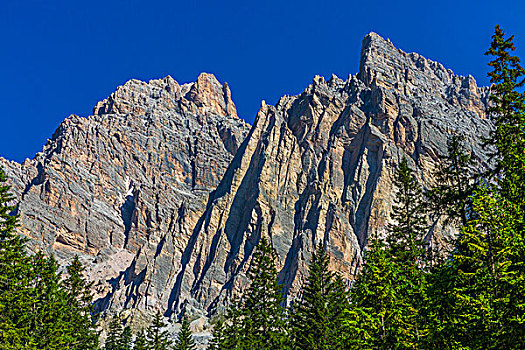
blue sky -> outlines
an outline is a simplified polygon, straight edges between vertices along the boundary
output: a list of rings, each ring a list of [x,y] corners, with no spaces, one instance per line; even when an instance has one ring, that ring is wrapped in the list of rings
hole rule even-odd
[[[426,57],[440,62],[458,74],[472,74],[481,86],[489,83],[486,77],[488,60],[483,54],[489,45],[494,25],[500,23],[505,31],[516,35],[517,54],[525,58],[525,1],[461,1],[382,1],[330,1],[205,1],[197,0],[175,1],[97,1],[48,1],[2,1],[0,13],[0,34],[2,46],[0,53],[0,114],[3,130],[0,140],[0,155],[13,160],[22,161],[38,152],[62,120],[70,114],[89,115],[96,102],[106,97],[119,85],[132,78],[147,80],[171,75],[181,83],[195,80],[201,71],[214,73],[221,82],[228,81],[240,116],[252,123],[262,99],[274,104],[282,94],[300,94],[316,73],[328,77],[333,73],[344,78],[357,72],[362,38],[371,30],[391,39],[396,46],[408,52],[416,51]]]

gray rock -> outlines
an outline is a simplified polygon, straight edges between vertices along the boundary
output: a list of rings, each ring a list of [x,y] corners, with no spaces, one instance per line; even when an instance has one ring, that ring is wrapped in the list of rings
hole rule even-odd
[[[283,96],[274,107],[263,103],[252,128],[237,117],[230,90],[209,74],[201,74],[195,83],[180,85],[170,77],[146,82],[130,80],[109,97],[97,104],[91,117],[70,116],[58,128],[39,154],[21,164],[0,159],[13,185],[22,222],[21,233],[31,238],[30,249],[54,253],[64,265],[77,253],[88,266],[88,276],[94,283],[97,311],[137,310],[137,316],[125,314],[131,319],[144,320],[143,314],[160,310],[178,322],[182,313],[200,320],[195,327],[203,344],[209,337],[203,317],[221,309],[232,294],[241,293],[247,284],[246,274],[254,247],[261,236],[269,236],[278,254],[279,278],[292,299],[305,277],[306,267],[317,242],[324,241],[332,258],[331,267],[351,281],[359,270],[370,232],[385,234],[394,195],[392,178],[399,161],[405,156],[426,188],[435,182],[433,171],[439,164],[439,155],[445,154],[447,138],[454,133],[465,135],[473,157],[486,167],[486,157],[479,138],[488,134],[493,124],[485,115],[489,89],[478,87],[472,76],[462,77],[415,53],[406,54],[373,32],[364,38],[359,73],[344,80],[333,75],[328,81],[318,75],[300,96]],[[454,235],[454,229],[443,230],[438,222],[430,233],[438,244],[444,235]]]

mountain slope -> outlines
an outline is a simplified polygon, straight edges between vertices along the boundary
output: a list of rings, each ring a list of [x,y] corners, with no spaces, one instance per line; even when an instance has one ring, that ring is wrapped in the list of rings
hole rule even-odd
[[[182,310],[195,314],[214,312],[233,293],[240,292],[247,284],[246,273],[254,247],[262,235],[270,237],[280,259],[280,279],[291,299],[304,277],[309,259],[319,239],[325,243],[332,258],[332,267],[351,280],[360,268],[362,253],[371,232],[385,233],[393,200],[392,176],[400,160],[405,156],[425,187],[433,184],[433,172],[446,150],[446,139],[453,133],[464,135],[474,157],[484,166],[486,158],[479,144],[480,136],[487,135],[493,124],[484,116],[489,88],[478,88],[474,78],[458,76],[438,63],[399,50],[389,41],[371,33],[364,38],[359,73],[344,80],[333,76],[327,81],[318,75],[300,96],[283,96],[274,107],[263,102],[252,129],[237,117],[229,88],[208,74],[201,74],[195,83],[180,85],[170,77],[147,83],[131,80],[95,107],[93,116],[86,118],[71,116],[62,123],[40,154],[22,164],[1,160],[15,187],[23,226],[21,232],[32,238],[31,248],[55,252],[63,262],[78,252],[88,264],[90,278],[96,282],[97,309],[120,311],[124,309],[161,310],[167,315],[179,315]],[[452,234],[435,222],[429,232],[428,239]]]

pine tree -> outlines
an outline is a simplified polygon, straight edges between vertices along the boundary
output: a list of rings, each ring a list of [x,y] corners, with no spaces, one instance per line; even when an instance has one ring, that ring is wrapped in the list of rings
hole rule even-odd
[[[518,90],[525,85],[525,70],[520,64],[520,59],[516,56],[512,56],[511,52],[515,50],[513,42],[513,36],[505,39],[505,34],[500,27],[496,26],[491,45],[486,54],[495,57],[489,64],[493,69],[488,75],[491,79],[491,93],[489,97],[491,104],[487,110],[490,116],[495,122],[495,128],[486,144],[493,146],[495,150],[492,156],[496,163],[496,167],[494,173],[500,175],[499,190],[505,198],[523,207],[525,202],[524,196],[525,190],[525,160],[523,154],[525,147],[525,95]]]
[[[471,197],[474,193],[476,186],[476,182],[471,170],[476,164],[471,158],[465,149],[463,137],[456,135],[452,135],[447,143],[447,155],[440,157],[441,163],[440,169],[436,172],[437,186],[428,191],[426,195],[430,201],[433,212],[439,216],[445,216],[445,224],[452,224],[456,226],[463,226],[467,224],[468,219],[471,215],[472,208],[472,202]]]
[[[346,325],[347,329],[345,342],[347,348],[359,347],[385,349],[397,349],[418,348],[428,334],[428,325],[419,313],[425,305],[427,284],[424,271],[426,255],[424,237],[426,228],[425,221],[425,209],[421,189],[408,165],[407,159],[402,159],[393,181],[398,190],[391,217],[394,223],[390,225],[386,240],[373,236],[365,253],[363,269],[351,290],[351,306],[347,314]]]
[[[33,338],[39,349],[61,349],[70,345],[74,340],[74,334],[71,330],[71,324],[69,316],[71,309],[67,299],[66,294],[61,285],[61,277],[58,271],[58,264],[52,255],[49,259],[40,252],[33,257],[33,262],[35,294],[33,309],[32,326],[33,324]]]
[[[125,326],[120,336],[119,341],[119,349],[122,350],[131,350],[133,345],[132,337],[133,337],[131,329],[129,326]]]
[[[225,338],[223,343],[224,349],[286,349],[289,345],[285,310],[281,305],[284,300],[281,287],[277,281],[276,254],[267,239],[263,237],[259,242],[254,253],[248,274],[251,284],[239,301],[233,303],[226,317],[229,323],[225,327]]]
[[[415,178],[412,171],[408,165],[407,159],[403,158],[399,165],[394,177],[394,183],[397,189],[391,216],[394,224],[389,225],[389,233],[386,240],[391,251],[392,256],[396,258],[401,262],[409,262],[416,263],[422,256],[425,250],[424,236],[427,227],[426,222],[426,207],[423,199],[421,187]]]
[[[33,315],[28,310],[32,310],[34,291],[33,282],[33,272],[31,268],[31,258],[26,255],[25,248],[26,239],[15,233],[18,219],[18,215],[12,215],[16,208],[10,204],[14,199],[10,192],[10,186],[4,184],[7,180],[4,170],[0,168],[0,348],[11,349],[36,349],[36,345],[31,335],[32,329],[31,319]]]
[[[395,282],[399,271],[399,265],[392,259],[389,251],[383,239],[373,236],[369,240],[368,247],[364,254],[364,265],[362,271],[357,277],[350,292],[351,305],[346,315],[344,337],[345,348],[352,349],[394,349],[396,344],[400,344],[399,340],[402,336],[397,328],[403,316],[402,309],[398,307],[399,289]]]
[[[458,301],[452,310],[453,316],[450,321],[453,341],[462,346],[474,349],[520,349],[525,335],[525,297],[523,293],[525,286],[525,155],[523,151],[525,144],[525,96],[518,90],[524,85],[525,71],[521,66],[519,58],[510,54],[514,50],[513,37],[505,38],[504,32],[497,25],[491,46],[487,53],[495,57],[489,65],[494,69],[489,74],[492,83],[490,100],[491,104],[488,111],[496,126],[487,143],[494,148],[493,159],[497,166],[492,173],[498,175],[494,183],[477,190],[473,200],[475,218],[470,220],[461,232],[449,267],[454,271],[452,288],[453,299]]]
[[[120,342],[123,331],[122,323],[121,322],[117,315],[113,315],[108,327],[108,332],[105,343],[104,348],[106,350],[120,350]]]
[[[341,349],[340,340],[341,339],[344,310],[348,308],[348,303],[343,282],[339,275],[329,271],[329,256],[320,242],[309,264],[309,274],[306,283],[302,288],[302,298],[293,306],[292,321],[292,339],[293,347],[297,349]]]
[[[164,350],[169,348],[172,346],[172,342],[167,331],[162,329],[167,326],[163,319],[162,315],[159,310],[155,315],[152,324],[148,327],[147,334],[147,341],[148,345],[151,350]]]
[[[225,346],[226,336],[226,327],[222,318],[223,317],[219,317],[215,323],[212,329],[212,337],[209,343],[209,349],[212,350],[217,350],[225,349],[229,348]]]
[[[143,331],[145,330],[141,330],[137,335],[134,342],[133,349],[134,350],[151,350],[151,349],[148,344],[145,332]]]
[[[190,324],[188,318],[184,317],[182,321],[182,324],[175,343],[174,350],[194,350],[196,347],[190,329]]]
[[[85,350],[98,348],[98,334],[95,330],[91,319],[92,307],[92,298],[91,291],[92,283],[87,283],[84,277],[84,273],[85,269],[81,263],[77,255],[75,255],[71,264],[67,266],[67,272],[68,276],[64,281],[64,287],[67,293],[68,302],[71,309],[71,317],[70,326],[72,331],[75,335],[75,341],[71,343],[72,349]]]

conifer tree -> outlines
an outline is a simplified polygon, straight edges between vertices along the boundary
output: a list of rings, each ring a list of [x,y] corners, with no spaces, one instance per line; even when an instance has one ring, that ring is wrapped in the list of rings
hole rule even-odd
[[[498,175],[495,183],[477,190],[473,200],[473,206],[476,217],[468,222],[460,236],[450,264],[454,272],[452,291],[455,300],[461,301],[455,304],[452,321],[453,341],[464,347],[475,349],[520,349],[525,335],[525,297],[523,293],[525,286],[525,175],[525,155],[523,151],[525,144],[525,99],[523,93],[518,90],[523,86],[525,71],[520,65],[519,58],[510,54],[514,50],[513,37],[507,38],[499,26],[496,26],[491,47],[486,53],[495,57],[489,65],[494,69],[489,74],[492,83],[490,100],[491,104],[488,111],[495,124],[495,129],[488,141],[495,149],[493,156],[496,166],[493,173]]]
[[[35,349],[36,347],[31,336],[32,329],[31,319],[32,313],[27,310],[32,310],[34,290],[32,283],[33,279],[33,273],[31,267],[31,258],[26,255],[25,248],[26,240],[14,232],[17,225],[18,215],[12,215],[16,208],[11,205],[13,198],[10,192],[10,186],[4,184],[7,180],[4,170],[0,167],[0,348],[13,349]]]
[[[113,315],[108,327],[108,332],[104,346],[104,350],[120,350],[120,340],[123,332],[123,328],[120,320],[117,315]]]
[[[67,273],[68,275],[63,284],[67,294],[68,303],[71,309],[71,315],[70,324],[71,330],[75,335],[76,340],[72,344],[72,349],[85,350],[98,348],[98,334],[95,330],[91,319],[92,307],[92,296],[91,291],[92,283],[87,283],[84,277],[84,273],[85,269],[79,259],[77,255],[75,255],[70,265],[67,266]]]
[[[401,344],[400,340],[403,336],[399,326],[403,317],[403,309],[399,307],[400,287],[396,285],[396,279],[399,274],[399,264],[391,257],[390,252],[384,241],[374,235],[370,237],[367,249],[364,253],[364,265],[362,271],[357,277],[350,292],[351,305],[346,315],[344,337],[345,348],[352,349],[394,349],[396,344]]]
[[[294,349],[340,349],[344,311],[348,307],[348,303],[343,282],[339,275],[329,271],[329,256],[321,243],[319,243],[309,265],[309,274],[306,283],[302,288],[302,296],[293,307],[292,318],[292,341]]]
[[[40,251],[33,257],[34,285],[35,292],[34,297],[32,322],[33,330],[33,338],[39,349],[60,349],[69,346],[75,339],[76,334],[72,331],[69,316],[71,309],[67,301],[66,294],[61,285],[61,277],[58,271],[58,264],[52,255],[50,258],[45,257]]]
[[[487,110],[491,119],[495,121],[495,128],[486,143],[494,147],[495,151],[492,156],[496,163],[495,173],[500,175],[499,192],[506,198],[523,207],[524,203],[525,183],[525,160],[523,154],[525,147],[525,95],[518,90],[525,85],[525,70],[520,63],[520,58],[511,54],[515,49],[512,36],[505,38],[505,34],[500,27],[496,26],[491,45],[486,54],[495,57],[489,64],[493,69],[488,75],[491,79],[491,93],[489,97],[491,104]]]
[[[464,137],[456,135],[452,135],[447,143],[447,155],[440,157],[441,163],[440,169],[436,172],[437,186],[426,192],[426,195],[431,203],[434,213],[445,217],[445,224],[453,224],[456,226],[465,226],[471,214],[471,197],[474,193],[476,186],[476,182],[471,170],[476,164],[472,159],[469,153],[465,150],[464,141]]]
[[[193,350],[197,347],[194,342],[190,328],[190,324],[187,317],[183,317],[181,328],[177,336],[175,343],[174,350]]]
[[[389,225],[389,231],[386,240],[393,256],[401,262],[410,262],[415,263],[422,257],[425,250],[426,243],[424,241],[424,237],[427,225],[425,216],[426,212],[426,208],[422,193],[421,187],[413,175],[413,171],[409,168],[407,159],[403,158],[394,176],[394,183],[397,188],[396,195],[392,209],[391,217],[395,224]]]
[[[275,252],[267,239],[263,237],[259,242],[254,253],[248,274],[251,284],[239,301],[233,304],[226,318],[229,322],[224,329],[225,338],[222,346],[226,349],[286,349],[289,345],[285,310],[281,305],[284,300],[282,293],[282,288],[277,281],[277,269],[275,264],[276,256]]]
[[[402,159],[394,177],[394,183],[397,187],[396,198],[391,216],[394,222],[389,227],[388,237],[384,240],[373,235],[364,256],[364,266],[351,291],[351,306],[347,315],[346,325],[347,329],[345,342],[348,349],[358,347],[384,349],[397,349],[418,348],[428,333],[428,325],[419,313],[425,304],[427,283],[423,269],[426,259],[424,236],[426,228],[424,215],[425,211],[421,188],[408,165],[407,159]]]
[[[226,339],[226,327],[222,318],[223,317],[219,317],[215,323],[212,330],[212,338],[209,343],[209,349],[212,350],[218,350],[228,348],[225,343]]]
[[[144,330],[143,329],[139,331],[135,339],[133,347],[133,350],[150,350],[150,348],[147,341],[146,335]]]
[[[168,333],[167,330],[162,330],[167,326],[163,319],[163,315],[158,310],[153,319],[152,324],[148,327],[147,334],[147,339],[148,345],[151,350],[163,350],[171,348],[172,342]]]
[[[130,326],[125,326],[122,332],[119,340],[119,344],[120,350],[131,350],[133,345],[133,343],[132,339],[133,335]]]

